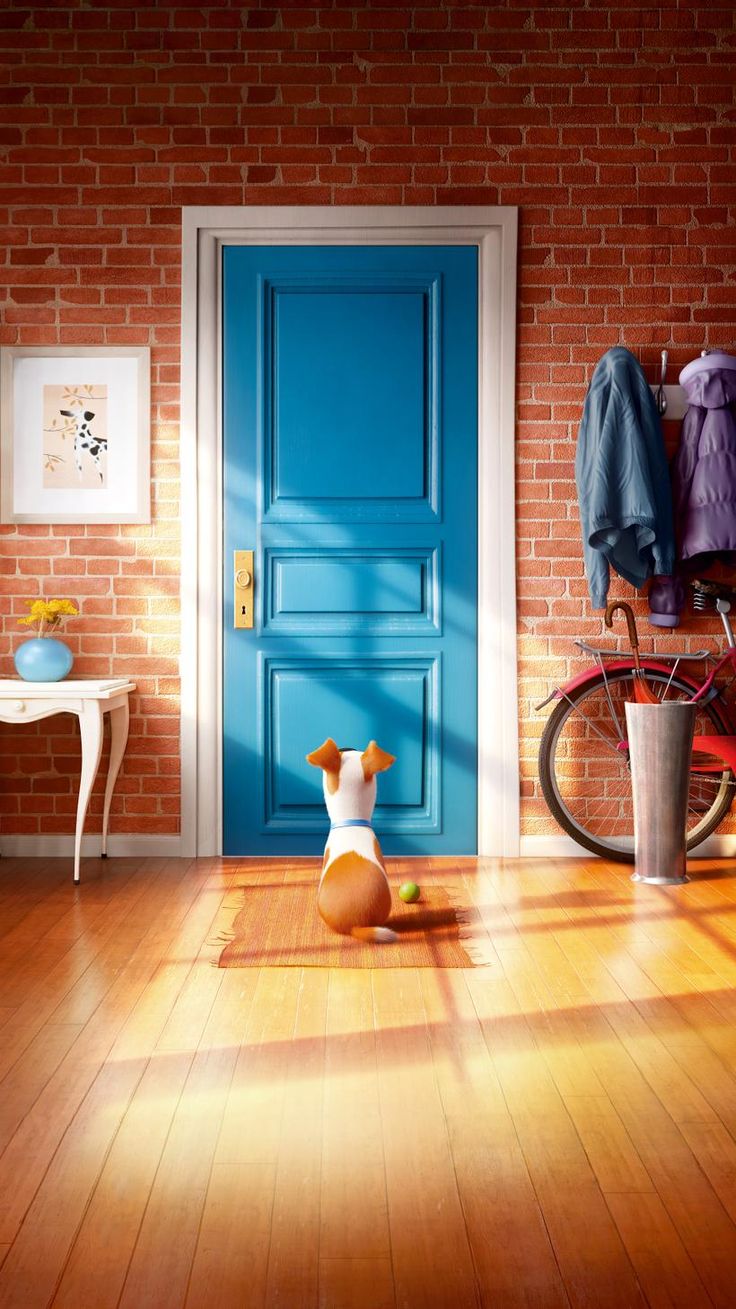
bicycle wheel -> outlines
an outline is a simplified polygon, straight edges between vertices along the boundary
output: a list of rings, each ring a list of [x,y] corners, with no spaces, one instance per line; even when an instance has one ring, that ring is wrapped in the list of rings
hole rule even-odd
[[[597,677],[558,702],[545,726],[539,749],[539,775],[546,803],[559,825],[580,844],[600,856],[624,862],[634,862],[633,808],[628,752],[617,747],[625,737],[625,702],[633,699],[633,678],[631,669],[619,669]],[[732,775],[728,769],[715,773],[691,773],[687,835],[688,850],[694,848],[716,829],[730,808],[732,797]],[[644,668],[647,683],[660,699],[692,695],[692,686],[666,673]],[[729,733],[730,728],[714,701],[698,707],[695,731],[697,735]]]

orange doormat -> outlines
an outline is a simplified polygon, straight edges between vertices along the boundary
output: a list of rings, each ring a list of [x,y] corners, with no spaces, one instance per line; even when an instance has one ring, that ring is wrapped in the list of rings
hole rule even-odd
[[[220,940],[228,941],[219,957],[219,968],[279,966],[358,968],[410,967],[447,968],[470,968],[489,962],[491,948],[474,911],[468,906],[458,907],[444,888],[423,886],[421,900],[413,905],[403,904],[392,887],[394,905],[387,925],[400,935],[397,943],[365,942],[331,932],[320,918],[316,905],[317,883],[313,881],[266,885],[246,884],[222,910],[231,921],[219,920]]]

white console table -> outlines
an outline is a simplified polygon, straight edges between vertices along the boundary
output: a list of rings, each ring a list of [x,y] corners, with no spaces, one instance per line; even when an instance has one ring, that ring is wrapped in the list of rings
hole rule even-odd
[[[102,854],[106,855],[107,835],[111,800],[128,738],[129,714],[129,694],[137,685],[127,679],[96,679],[64,680],[57,682],[30,682],[15,678],[0,679],[0,721],[8,723],[34,722],[59,713],[74,713],[79,719],[82,750],[81,774],[77,809],[74,852],[74,882],[80,881],[81,840],[91,791],[98,771],[103,741],[104,715],[110,714],[111,747],[104,801],[102,835]]]

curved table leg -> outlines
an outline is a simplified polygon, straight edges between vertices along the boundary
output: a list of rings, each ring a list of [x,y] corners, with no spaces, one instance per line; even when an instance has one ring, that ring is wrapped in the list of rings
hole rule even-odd
[[[90,796],[99,765],[103,736],[103,711],[99,701],[88,700],[84,702],[83,709],[79,716],[82,750],[82,762],[76,821],[74,856],[74,882],[78,883],[80,879],[81,840]]]
[[[129,702],[126,694],[122,703],[109,711],[111,733],[111,746],[104,800],[102,835],[102,854],[104,858],[107,853],[107,838],[111,800],[127,742],[129,725]]]

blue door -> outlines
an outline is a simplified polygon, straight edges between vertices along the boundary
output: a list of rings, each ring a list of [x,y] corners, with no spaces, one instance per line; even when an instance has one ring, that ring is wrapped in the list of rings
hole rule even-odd
[[[477,594],[477,255],[475,247],[236,247],[225,247],[223,272],[224,582],[223,826],[225,854],[321,854],[327,828],[319,771],[306,764],[305,755],[331,736],[340,747],[363,748],[372,737],[398,760],[379,780],[375,828],[386,854],[475,854],[477,795],[476,620]],[[254,550],[254,628],[233,629],[235,550]]]

